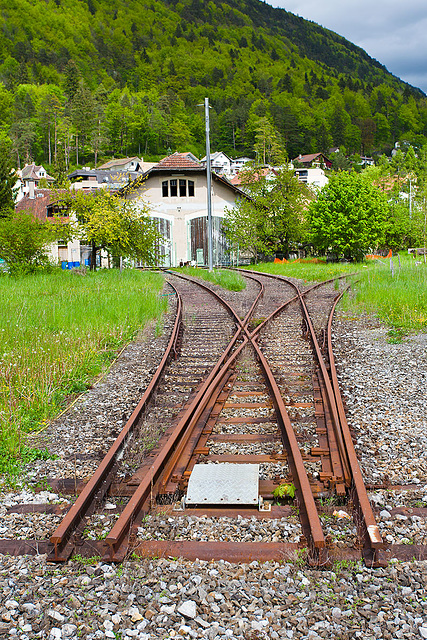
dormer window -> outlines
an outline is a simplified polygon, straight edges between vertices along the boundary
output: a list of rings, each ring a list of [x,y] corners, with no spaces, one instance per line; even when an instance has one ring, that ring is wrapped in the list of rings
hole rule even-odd
[[[168,180],[162,181],[162,197],[188,197],[194,197],[195,193],[195,185],[193,180],[179,179],[172,179]]]

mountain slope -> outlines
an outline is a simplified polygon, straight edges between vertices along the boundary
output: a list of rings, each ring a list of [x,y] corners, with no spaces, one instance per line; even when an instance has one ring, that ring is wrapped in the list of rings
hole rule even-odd
[[[402,134],[409,140],[425,136],[426,108],[423,92],[397,79],[360,48],[334,33],[282,9],[276,9],[258,0],[210,1],[186,0],[0,0],[0,77],[12,102],[9,112],[0,115],[5,132],[14,121],[33,119],[36,130],[40,128],[40,105],[46,94],[55,94],[74,127],[83,131],[83,143],[90,144],[91,127],[77,122],[76,107],[72,118],[72,102],[79,82],[84,81],[99,120],[105,124],[104,153],[162,153],[168,146],[179,147],[186,145],[198,151],[202,144],[203,121],[195,106],[208,94],[213,108],[213,143],[231,152],[252,152],[260,118],[268,118],[285,144],[290,155],[327,148],[333,144],[346,146],[350,151],[377,152],[389,149]],[[46,132],[38,131],[30,145],[32,156],[46,157]],[[120,117],[132,121],[118,132]]]

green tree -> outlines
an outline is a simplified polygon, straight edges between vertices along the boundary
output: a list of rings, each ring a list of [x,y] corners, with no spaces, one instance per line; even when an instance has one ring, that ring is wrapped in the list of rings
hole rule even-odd
[[[413,202],[412,211],[410,215],[408,202],[401,198],[397,197],[389,201],[389,215],[387,220],[384,246],[395,251],[406,249],[409,247],[419,246],[422,239],[421,231],[423,214],[422,213],[422,198]]]
[[[260,117],[255,124],[255,141],[254,150],[258,162],[264,165],[267,163],[277,164],[284,160],[286,154],[283,143],[280,139],[280,135],[267,117]]]
[[[329,182],[320,193],[317,200],[311,203],[309,210],[310,237],[313,245],[319,252],[324,253],[331,252],[338,257],[343,257],[347,259],[362,259],[365,254],[375,249],[384,242],[388,213],[388,205],[386,197],[378,188],[364,178],[362,174],[341,172],[332,175]]]
[[[256,168],[252,167],[243,172],[244,182],[244,188],[249,197],[239,199],[233,209],[227,209],[224,224],[224,231],[234,249],[249,252],[256,261],[260,253],[273,254],[277,252],[283,252],[287,258],[292,247],[302,239],[304,230],[302,215],[304,200],[303,186],[294,175],[292,171],[283,168],[277,171],[274,177]]]
[[[40,221],[30,213],[24,212],[15,212],[9,216],[0,219],[0,257],[8,264],[10,275],[16,275],[33,272],[49,263],[47,252],[48,245],[64,235],[64,227],[54,221]]]
[[[417,158],[415,154],[414,148],[410,145],[405,155],[405,159],[404,162],[405,168],[408,173],[412,172],[414,173],[417,171],[418,167],[418,163]]]
[[[90,138],[96,124],[95,104],[92,93],[85,83],[81,80],[73,96],[70,106],[70,114],[71,120],[74,126],[76,138],[76,164],[79,165],[79,143],[81,143],[83,157],[84,151],[85,140]]]
[[[111,255],[115,257],[129,257],[152,265],[156,258],[156,244],[160,237],[153,220],[148,216],[148,206],[138,207],[130,200],[124,200],[118,195],[102,189],[94,195],[78,191],[73,194],[58,192],[58,199],[64,206],[68,207],[74,212],[76,219],[74,226],[74,232],[92,247],[91,260],[91,269],[96,269],[96,255],[99,250],[104,249]]]
[[[0,140],[0,219],[10,215],[14,209],[16,189],[15,188],[17,177],[12,165],[10,145],[6,140]]]
[[[335,152],[331,155],[332,169],[336,171],[344,170],[346,171],[351,169],[351,162],[341,150]]]

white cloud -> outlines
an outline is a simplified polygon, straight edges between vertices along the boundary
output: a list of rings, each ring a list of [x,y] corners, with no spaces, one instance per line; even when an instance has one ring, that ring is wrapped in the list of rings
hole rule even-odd
[[[390,72],[427,92],[427,70],[425,62],[427,55],[427,4],[425,0],[376,0],[321,0],[269,0],[269,3],[313,21],[343,36],[355,44],[359,45],[371,56],[387,67]]]

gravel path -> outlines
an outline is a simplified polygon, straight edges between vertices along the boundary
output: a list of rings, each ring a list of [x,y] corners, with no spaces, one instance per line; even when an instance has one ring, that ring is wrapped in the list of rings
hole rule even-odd
[[[330,572],[305,568],[304,558],[296,554],[293,562],[233,565],[223,562],[190,562],[173,559],[131,560],[120,566],[104,564],[97,559],[76,559],[62,566],[48,565],[45,556],[21,557],[0,556],[0,637],[21,639],[136,638],[140,640],[180,638],[235,639],[255,640],[265,638],[362,640],[427,638],[427,562],[391,562],[387,568],[371,570],[358,562],[336,563]],[[366,480],[375,484],[388,481],[416,486],[411,492],[395,490],[373,490],[369,497],[377,509],[381,531],[395,543],[426,543],[425,521],[397,513],[402,505],[427,506],[426,444],[427,368],[426,353],[427,335],[410,336],[400,344],[388,344],[386,329],[370,318],[351,319],[340,316],[334,327],[335,351],[350,422],[357,439],[358,453]],[[44,434],[44,440],[59,457],[54,461],[36,462],[27,479],[31,485],[37,474],[87,477],[93,461],[76,458],[79,439],[83,437],[86,450],[94,457],[107,447],[108,420],[120,428],[161,352],[164,336],[156,337],[154,329],[141,341],[129,346],[108,376],[77,403],[74,408]],[[66,502],[47,489],[37,495],[27,487],[0,495],[0,537],[35,535],[41,539],[57,524],[57,514],[14,514],[10,507],[32,501],[66,506]],[[261,538],[279,537],[280,519],[266,525],[247,519],[241,529],[244,536],[252,529]],[[193,536],[191,520],[184,516],[173,522],[163,518],[161,526],[182,538]],[[222,535],[238,539],[239,534],[228,520],[220,525],[211,517],[212,538],[220,539]],[[141,370],[124,394],[117,386],[136,362]],[[334,537],[354,535],[352,522],[343,521],[340,528],[331,522],[330,533]],[[94,423],[88,424],[85,415],[91,402],[100,408]],[[140,532],[141,537],[156,529],[157,516],[147,520]],[[288,521],[287,540],[298,533],[295,523]],[[114,503],[110,507],[114,518]]]

